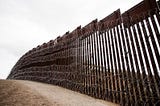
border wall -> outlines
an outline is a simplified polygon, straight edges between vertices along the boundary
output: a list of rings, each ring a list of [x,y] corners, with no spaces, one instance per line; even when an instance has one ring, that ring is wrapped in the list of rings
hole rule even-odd
[[[64,35],[34,48],[22,56],[12,69],[12,70],[7,79],[13,79],[26,80],[37,81],[56,85],[91,96],[97,98],[102,99],[123,105],[134,105],[136,106],[145,105],[149,106],[154,105],[160,105],[160,13],[159,9],[158,4],[155,0],[145,0],[123,13],[120,12],[120,8],[100,21],[94,20],[82,28],[81,25],[71,32],[66,32]]]

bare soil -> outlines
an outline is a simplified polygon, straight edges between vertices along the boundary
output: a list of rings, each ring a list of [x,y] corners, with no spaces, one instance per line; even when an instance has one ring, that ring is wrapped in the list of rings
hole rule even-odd
[[[30,81],[16,80],[0,80],[0,106],[119,106],[119,105],[109,102],[93,98],[86,95],[81,94],[64,88],[48,84],[41,83],[37,82]]]

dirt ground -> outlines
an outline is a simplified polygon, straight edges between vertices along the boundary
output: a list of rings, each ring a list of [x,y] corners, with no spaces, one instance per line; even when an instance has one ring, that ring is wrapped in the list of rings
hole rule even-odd
[[[67,89],[61,87],[55,86],[48,84],[41,83],[29,81],[15,80],[0,80],[0,106],[117,106],[119,105],[115,104],[101,100],[90,97],[86,95],[81,94]]]

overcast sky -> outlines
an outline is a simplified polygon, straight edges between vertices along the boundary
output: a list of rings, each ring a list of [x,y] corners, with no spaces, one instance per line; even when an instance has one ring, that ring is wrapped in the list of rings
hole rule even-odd
[[[10,73],[11,69],[22,55],[34,47],[55,38],[60,35],[63,35],[65,32],[74,30],[77,26],[81,25],[84,26],[93,20],[97,18],[100,20],[119,8],[121,9],[121,13],[143,0],[0,0],[0,79],[5,79],[8,75]]]

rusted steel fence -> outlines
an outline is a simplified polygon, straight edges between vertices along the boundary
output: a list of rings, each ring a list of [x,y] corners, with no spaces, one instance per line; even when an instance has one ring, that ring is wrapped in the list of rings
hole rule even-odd
[[[119,9],[115,11],[111,14],[98,22],[97,20],[94,20],[90,23],[82,28],[80,26],[76,29],[70,33],[66,32],[62,37],[57,37],[57,39],[49,41],[49,42],[35,48],[34,48],[21,57],[20,59],[13,68],[7,79],[14,79],[31,80],[43,82],[52,84],[60,86],[89,95],[93,97],[102,99],[123,105],[136,105],[134,106],[145,105],[149,106],[156,105],[160,105],[160,21],[159,8],[155,0],[144,0],[138,4],[122,14],[121,14]]]

